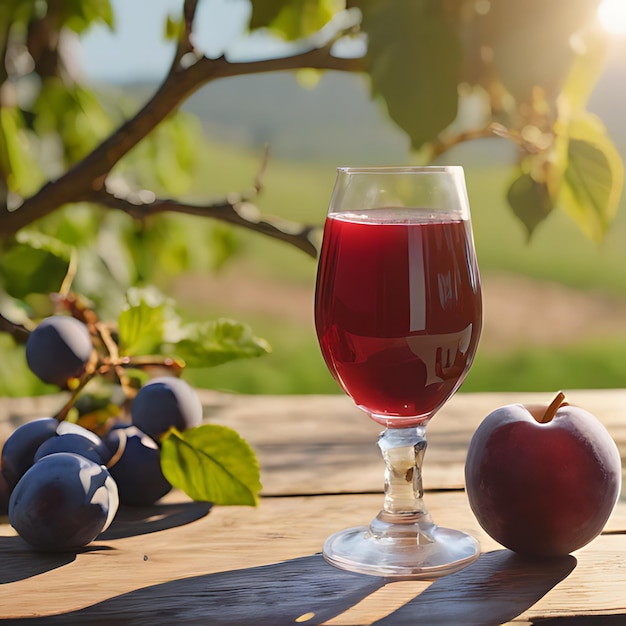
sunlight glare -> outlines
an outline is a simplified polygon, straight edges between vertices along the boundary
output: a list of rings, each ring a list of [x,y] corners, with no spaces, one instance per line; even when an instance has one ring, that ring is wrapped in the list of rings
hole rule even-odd
[[[626,0],[602,0],[598,7],[598,19],[605,30],[609,33],[619,35],[626,35]]]

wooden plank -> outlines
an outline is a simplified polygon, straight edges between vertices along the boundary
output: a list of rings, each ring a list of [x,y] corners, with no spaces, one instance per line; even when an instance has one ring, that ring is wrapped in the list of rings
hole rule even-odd
[[[232,427],[251,443],[258,455],[263,472],[264,495],[279,495],[313,493],[364,493],[382,490],[384,465],[375,442],[382,429],[355,407],[346,396],[251,396],[204,397],[205,417]],[[465,457],[472,434],[485,416],[497,407],[512,403],[549,403],[555,394],[547,393],[460,393],[453,397],[432,420],[427,429],[428,445],[424,469],[424,487],[428,490],[459,488],[463,487]],[[596,415],[613,436],[626,457],[626,390],[567,390],[568,400]]]
[[[42,555],[29,550],[7,525],[0,526],[0,616],[6,619],[38,617],[46,623],[200,624],[326,623],[332,626],[341,626],[376,623],[465,624],[473,622],[451,619],[459,615],[485,616],[491,611],[508,620],[530,620],[540,616],[626,613],[623,570],[626,559],[626,534],[618,532],[603,535],[571,557],[550,564],[524,561],[504,550],[484,534],[469,511],[464,492],[428,493],[427,503],[436,521],[471,532],[479,539],[484,553],[477,563],[458,573],[435,582],[403,581],[390,583],[374,577],[349,574],[326,564],[319,553],[325,537],[339,528],[368,522],[381,505],[381,495],[310,496],[263,498],[258,508],[216,507],[207,512],[207,506],[186,501],[180,493],[170,494],[163,505],[124,513],[106,534],[87,549],[75,555]],[[620,503],[616,519],[626,519],[626,504]],[[453,621],[436,621],[443,615]]]
[[[444,626],[455,624],[466,626],[483,626],[487,624],[523,623],[542,624],[539,619],[573,616],[621,616],[622,623],[626,623],[626,607],[623,580],[617,580],[614,574],[615,568],[623,567],[626,544],[622,536],[619,540],[619,550],[615,554],[616,543],[606,537],[601,537],[587,548],[573,555],[545,561],[527,561],[506,550],[497,549],[483,553],[478,561],[460,572],[441,578],[423,589],[413,583],[395,583],[375,592],[349,611],[328,622],[328,626],[347,626],[359,623],[373,623],[379,626]],[[399,607],[379,617],[381,606]],[[400,605],[400,596],[411,598]],[[605,622],[589,621],[588,626]],[[594,580],[599,584],[588,584]]]
[[[454,623],[461,614],[465,623],[485,618],[486,610],[516,625],[567,615],[626,616],[624,565],[626,561],[626,503],[622,497],[602,536],[570,558],[545,569],[531,563],[523,564],[504,551],[479,528],[463,491],[438,491],[462,486],[464,457],[470,437],[482,418],[496,407],[513,402],[547,402],[553,394],[458,394],[429,425],[429,448],[425,466],[426,502],[438,523],[464,529],[480,539],[484,555],[469,569],[434,583],[409,581],[386,584],[378,578],[352,575],[326,565],[319,553],[325,537],[341,527],[368,522],[382,504],[382,462],[374,441],[381,429],[342,396],[280,397],[240,396],[201,392],[206,420],[234,427],[254,446],[261,462],[265,496],[258,508],[216,507],[191,502],[175,491],[154,507],[122,511],[106,535],[76,555],[42,555],[27,548],[6,523],[0,525],[0,616],[9,621],[37,615],[49,624],[51,614],[61,614],[56,623],[182,623],[325,623],[335,626],[363,624]],[[569,391],[569,401],[592,411],[607,427],[624,453],[626,449],[626,390]],[[0,440],[27,418],[49,414],[59,406],[59,396],[0,402]]]
[[[481,626],[485,624],[502,624],[524,613],[572,572],[577,560],[572,556],[541,563],[533,563],[523,560],[507,550],[495,550],[481,555],[480,559],[460,572],[441,578],[416,595],[401,607],[373,623],[382,626],[411,626],[415,624]],[[333,626],[341,624],[340,619],[329,622]]]
[[[320,612],[330,596],[332,607],[341,612],[344,601],[329,592],[333,587],[341,589],[353,579],[324,562],[319,553],[326,537],[336,530],[353,524],[368,523],[383,502],[380,495],[354,496],[265,498],[257,508],[235,507],[215,507],[207,515],[189,523],[181,523],[196,516],[205,509],[190,502],[184,518],[185,505],[168,510],[162,506],[149,507],[142,516],[117,519],[107,534],[84,551],[70,556],[40,555],[25,548],[23,543],[6,524],[0,529],[0,582],[0,615],[7,617],[46,615],[63,612],[62,623],[70,623],[71,613],[97,603],[102,603],[88,613],[90,619],[115,619],[116,614],[124,624],[133,615],[142,616],[141,623],[154,623],[161,611],[175,612],[184,623],[185,612],[206,606],[205,623],[213,623],[222,609],[222,599],[209,594],[214,584],[231,587],[232,611],[239,610],[240,614],[231,614],[231,623],[244,623],[247,611],[260,623],[268,623],[259,611],[278,611],[284,600],[285,586],[292,580],[299,584],[293,592],[300,615],[313,610]],[[379,579],[359,575],[365,596],[383,583]],[[461,498],[444,496],[450,511],[463,505]],[[180,524],[159,532],[149,532],[156,526],[165,528],[171,513]],[[269,606],[262,610],[255,598],[261,589]],[[165,498],[171,504],[181,503],[180,493]],[[310,598],[313,604],[303,607],[301,601]],[[306,574],[309,567],[315,574],[313,580]],[[262,566],[274,566],[267,570],[258,570]],[[83,620],[85,613],[75,618]]]
[[[376,443],[381,427],[368,418],[346,396],[234,396],[206,395],[203,399],[206,419],[223,423],[235,429],[252,444],[258,454],[263,471],[264,493],[269,495],[307,493],[355,493],[381,490],[383,466]],[[549,403],[555,394],[546,393],[459,393],[450,400],[428,426],[427,433],[429,444],[425,460],[424,483],[426,489],[462,488],[465,456],[471,436],[484,417],[499,406],[516,402],[529,403]],[[606,426],[622,449],[626,451],[626,390],[573,390],[566,392],[569,400],[595,414]]]
[[[256,450],[263,472],[262,478],[264,495],[285,495],[339,493],[364,493],[382,490],[384,466],[376,444],[381,427],[356,408],[347,396],[250,396],[225,394],[209,391],[200,391],[206,421],[224,424],[237,430]],[[425,459],[424,486],[428,490],[462,488],[465,456],[471,436],[484,417],[497,407],[516,402],[528,403],[549,402],[555,394],[543,393],[459,393],[446,404],[428,426],[428,448]],[[578,390],[566,391],[569,400],[593,413],[603,422],[626,456],[626,389],[620,390]],[[0,441],[4,440],[12,430],[26,419],[51,413],[61,404],[59,395],[29,399],[3,399],[0,403]]]

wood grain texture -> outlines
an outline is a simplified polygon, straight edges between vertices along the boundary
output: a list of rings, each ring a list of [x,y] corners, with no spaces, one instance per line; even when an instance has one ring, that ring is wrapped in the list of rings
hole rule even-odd
[[[164,503],[118,520],[107,533],[86,550],[74,555],[41,555],[29,550],[6,526],[0,527],[0,617],[5,618],[38,618],[36,622],[65,624],[86,623],[172,624],[174,614],[184,624],[293,624],[302,615],[315,614],[303,623],[341,625],[380,623],[385,624],[489,624],[494,615],[503,620],[575,614],[626,613],[623,578],[615,575],[623,570],[626,551],[626,534],[605,534],[572,556],[550,562],[526,562],[500,547],[483,533],[468,510],[464,492],[429,493],[428,504],[438,522],[461,528],[479,537],[484,555],[467,569],[434,582],[402,581],[385,584],[386,580],[342,572],[325,563],[319,553],[326,535],[339,528],[368,521],[381,503],[378,495],[353,495],[264,498],[258,508],[218,507],[211,509],[186,501],[180,493],[171,494]],[[625,505],[620,503],[620,517],[626,516]],[[174,515],[176,522],[165,523],[169,515]],[[464,615],[468,621],[456,621],[459,615]]]
[[[376,444],[381,427],[369,419],[344,396],[249,396],[224,394],[210,391],[200,391],[205,421],[223,424],[237,430],[254,448],[262,466],[263,495],[288,495],[338,493],[371,493],[382,489],[383,463]],[[426,489],[462,488],[464,462],[468,444],[475,429],[488,413],[502,405],[519,402],[525,403],[550,402],[555,394],[543,393],[459,393],[446,404],[427,427],[428,447],[425,460],[424,485]],[[606,425],[626,457],[626,390],[566,390],[569,403],[580,406],[595,414]],[[3,399],[0,403],[0,443],[24,420],[53,413],[62,403],[60,395],[30,399]]]
[[[382,505],[382,463],[375,442],[380,429],[342,396],[284,397],[246,397],[202,392],[206,420],[235,428],[256,450],[261,463],[264,494],[259,507],[217,507],[189,501],[184,494],[173,492],[153,507],[121,510],[111,528],[88,548],[76,554],[40,554],[30,549],[0,517],[0,623],[104,624],[325,624],[332,626],[427,624],[556,624],[555,618],[579,616],[567,626],[615,626],[626,621],[626,502],[622,496],[602,536],[569,557],[542,563],[524,561],[502,548],[481,530],[470,510],[462,487],[464,458],[471,435],[484,416],[496,407],[513,402],[550,401],[552,394],[458,394],[431,423],[425,470],[426,502],[436,521],[472,533],[481,541],[482,557],[467,569],[436,581],[389,581],[340,571],[325,563],[320,553],[324,539],[339,528],[367,523]],[[607,427],[624,453],[626,449],[626,390],[568,392],[569,401],[592,411]],[[0,402],[0,441],[25,419],[51,413],[60,401],[58,397]]]
[[[252,444],[258,454],[263,472],[264,495],[281,495],[312,493],[365,493],[381,490],[384,466],[376,444],[381,427],[369,419],[345,396],[265,396],[261,397],[229,396],[225,398],[219,395],[204,397],[205,419],[231,426]],[[424,486],[427,490],[462,488],[465,457],[472,434],[487,414],[501,406],[513,403],[550,403],[555,393],[476,393],[455,395],[433,419],[427,429],[428,447],[425,459]],[[626,390],[566,390],[568,402],[584,408],[597,416],[609,430],[626,457]]]

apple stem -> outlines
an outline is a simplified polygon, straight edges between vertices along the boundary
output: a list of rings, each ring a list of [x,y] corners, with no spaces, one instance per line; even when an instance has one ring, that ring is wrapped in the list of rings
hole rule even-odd
[[[567,404],[565,401],[565,394],[560,390],[557,395],[548,407],[542,417],[539,421],[539,423],[547,423],[551,421],[554,417],[558,409],[562,406]]]

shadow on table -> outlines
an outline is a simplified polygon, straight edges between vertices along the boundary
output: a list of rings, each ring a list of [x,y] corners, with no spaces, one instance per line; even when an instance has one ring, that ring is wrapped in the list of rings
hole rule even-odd
[[[309,625],[322,623],[345,611],[385,584],[385,579],[341,571],[328,565],[321,555],[313,555],[270,565],[180,579],[142,589],[107,600],[81,610],[56,616],[6,620],[0,619],[0,623],[37,623],[70,625],[87,623],[91,624],[158,625],[185,624],[255,626],[268,624],[275,625],[301,623]]]
[[[402,607],[385,618],[376,622],[376,626],[399,626],[419,624],[425,626],[460,624],[464,626],[482,626],[502,624],[510,621],[531,607],[543,596],[572,572],[578,561],[571,555],[536,561],[525,560],[509,550],[498,550],[483,554],[474,564],[457,573],[438,579],[422,593]]]
[[[180,579],[134,591],[73,612],[38,619],[0,620],[0,623],[93,624],[168,625],[174,623],[248,626],[266,624],[276,626],[299,623],[310,625],[323,623],[347,610],[388,582],[384,579],[341,571],[327,564],[321,555],[317,554],[271,565]],[[509,621],[526,610],[573,570],[577,560],[570,556],[538,563],[524,561],[510,552],[501,550],[482,555],[478,561],[462,571],[438,580],[408,603],[376,624],[397,626],[411,624],[448,626],[452,624],[483,626]]]
[[[532,626],[624,626],[626,623],[626,614],[613,614],[609,615],[583,615],[567,617],[562,617],[538,619],[532,621]]]
[[[0,584],[6,584],[29,578],[66,565],[76,559],[76,553],[42,553],[31,549],[19,536],[1,536],[0,541]]]
[[[99,541],[106,541],[147,534],[185,525],[207,516],[212,506],[210,502],[190,501],[180,503],[168,504],[157,504],[145,507],[139,507],[121,506],[118,511],[113,522],[109,528],[96,539]]]
[[[98,537],[97,541],[107,541],[156,532],[188,524],[206,516],[212,507],[211,503],[190,501],[176,504],[157,504],[147,507],[121,507],[109,529]],[[33,577],[68,564],[74,561],[78,554],[115,549],[105,545],[91,544],[78,551],[58,553],[39,551],[31,547],[17,535],[8,537],[0,537],[0,584],[6,584]]]

